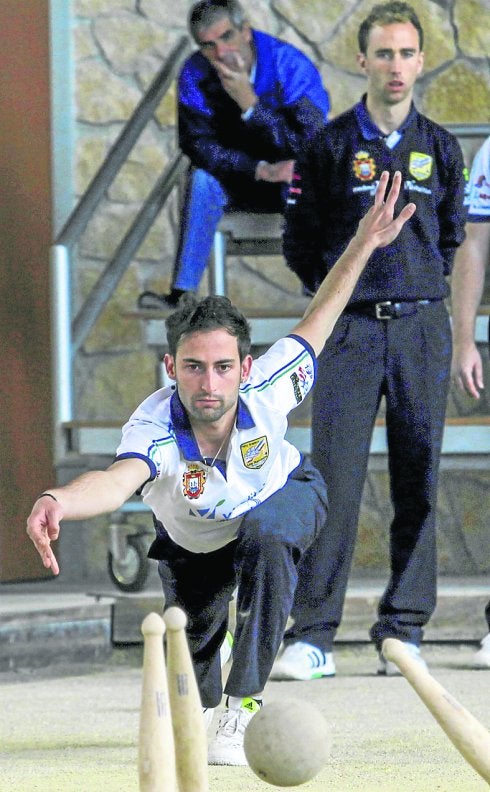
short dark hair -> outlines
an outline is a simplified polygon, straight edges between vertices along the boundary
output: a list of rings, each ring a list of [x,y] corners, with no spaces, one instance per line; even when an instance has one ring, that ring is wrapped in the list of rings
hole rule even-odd
[[[199,0],[190,10],[188,17],[188,24],[189,30],[195,41],[199,43],[197,36],[200,31],[208,28],[216,21],[224,17],[228,17],[233,26],[240,30],[246,20],[246,16],[243,9],[238,0]]]
[[[370,13],[359,26],[358,37],[359,51],[365,55],[367,50],[369,34],[371,30],[374,26],[383,26],[400,22],[410,22],[416,28],[419,38],[419,45],[421,52],[423,48],[424,38],[423,29],[419,19],[414,9],[407,3],[396,0],[392,0],[392,2],[383,3],[373,6]]]
[[[250,326],[244,315],[235,307],[227,297],[211,295],[199,300],[193,294],[185,294],[180,298],[177,310],[166,318],[167,341],[170,354],[175,357],[180,341],[191,334],[198,332],[205,332],[223,328],[231,335],[237,338],[237,343],[240,360],[241,362],[250,351],[251,343]]]

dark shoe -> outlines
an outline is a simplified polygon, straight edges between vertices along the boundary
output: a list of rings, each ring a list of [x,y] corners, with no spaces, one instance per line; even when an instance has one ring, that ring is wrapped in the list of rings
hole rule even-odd
[[[185,290],[176,289],[172,289],[168,295],[159,295],[152,291],[144,291],[138,298],[137,305],[139,309],[162,310],[171,310],[175,309],[181,296],[187,293]]]

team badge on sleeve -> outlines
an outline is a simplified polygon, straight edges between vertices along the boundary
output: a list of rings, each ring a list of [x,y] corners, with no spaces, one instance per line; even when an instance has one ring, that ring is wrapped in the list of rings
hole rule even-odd
[[[376,164],[373,158],[369,156],[369,153],[364,151],[359,151],[355,154],[355,158],[353,162],[353,170],[355,177],[361,181],[369,181],[375,178],[376,174]]]
[[[301,403],[305,396],[309,391],[313,382],[314,374],[312,367],[308,365],[303,366],[299,366],[297,370],[291,374],[290,378],[292,383],[295,399],[297,404]]]
[[[429,155],[418,152],[410,152],[409,168],[409,172],[416,180],[420,181],[428,179],[432,172],[433,158]]]
[[[298,374],[295,371],[290,377],[293,387],[294,394],[295,398],[297,404],[300,404],[303,398],[299,382]]]
[[[258,469],[262,467],[269,457],[269,448],[267,438],[266,436],[262,436],[255,439],[241,444],[240,448],[244,465],[250,469]]]
[[[183,474],[183,492],[184,496],[192,500],[200,497],[204,491],[204,486],[206,479],[206,473],[203,469],[196,465],[189,465],[189,470]]]

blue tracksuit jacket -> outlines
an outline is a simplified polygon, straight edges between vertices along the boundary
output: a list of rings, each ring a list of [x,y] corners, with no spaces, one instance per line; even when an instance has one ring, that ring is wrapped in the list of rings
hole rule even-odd
[[[178,93],[178,115],[179,145],[195,166],[205,169],[219,180],[228,193],[242,204],[246,202],[247,191],[256,193],[255,170],[259,160],[273,162],[286,159],[294,159],[310,137],[326,123],[329,107],[329,98],[317,69],[305,55],[293,46],[265,33],[253,30],[252,34],[256,55],[256,67],[254,89],[259,99],[250,117],[243,120],[240,109],[223,89],[215,69],[200,52],[196,52],[185,62],[179,78]]]

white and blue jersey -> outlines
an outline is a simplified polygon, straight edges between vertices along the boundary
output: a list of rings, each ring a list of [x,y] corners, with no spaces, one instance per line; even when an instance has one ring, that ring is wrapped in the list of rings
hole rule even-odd
[[[469,181],[469,189],[465,204],[468,208],[468,222],[490,222],[490,135],[480,148],[473,159]]]
[[[138,457],[146,461],[150,471],[149,479],[142,488],[142,498],[175,543],[194,553],[214,551],[235,539],[243,515],[264,501],[284,486],[290,474],[300,464],[301,454],[285,437],[289,412],[302,402],[313,386],[316,370],[316,359],[313,351],[304,340],[296,336],[289,336],[278,341],[263,355],[253,362],[249,378],[240,388],[236,423],[231,433],[225,464],[207,465],[201,455],[185,410],[174,386],[160,389],[147,398],[136,410],[125,425],[116,458]]]

